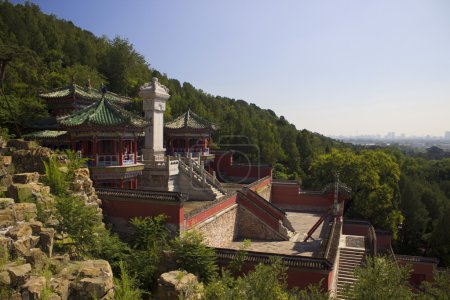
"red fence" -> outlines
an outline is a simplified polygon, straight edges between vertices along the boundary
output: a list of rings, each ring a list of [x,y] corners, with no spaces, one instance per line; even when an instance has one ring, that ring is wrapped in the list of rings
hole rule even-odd
[[[211,217],[221,211],[235,204],[237,200],[237,194],[230,194],[232,195],[227,195],[217,200],[210,203],[210,205],[205,206],[198,210],[185,214],[185,223],[186,229],[190,229],[195,225]]]
[[[301,192],[299,183],[295,181],[279,182],[273,180],[271,190],[271,202],[276,205],[304,206],[308,206],[324,208],[328,207],[332,204],[333,200],[332,195],[331,196],[327,193],[317,192]]]

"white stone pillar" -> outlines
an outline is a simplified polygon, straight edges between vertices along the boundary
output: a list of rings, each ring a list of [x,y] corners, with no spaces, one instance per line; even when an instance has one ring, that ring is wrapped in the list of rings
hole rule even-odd
[[[140,88],[139,96],[143,98],[143,109],[145,114],[145,118],[151,122],[151,126],[148,127],[145,132],[145,145],[143,151],[143,156],[144,162],[164,161],[165,153],[166,148],[163,148],[164,112],[166,108],[166,102],[170,97],[168,88],[158,82],[158,80],[155,76],[150,83],[147,83]]]

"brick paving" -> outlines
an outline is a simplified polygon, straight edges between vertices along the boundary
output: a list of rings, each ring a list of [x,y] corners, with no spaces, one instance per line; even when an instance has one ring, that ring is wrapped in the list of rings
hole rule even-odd
[[[245,250],[272,253],[277,254],[294,255],[314,257],[318,257],[320,255],[321,245],[326,242],[330,228],[328,225],[329,219],[322,223],[307,242],[303,242],[304,237],[309,230],[320,218],[323,213],[307,212],[301,212],[287,211],[287,216],[293,227],[296,233],[289,241],[268,241],[252,240],[250,247]],[[224,248],[238,249],[242,247],[242,240],[236,240],[226,245]]]

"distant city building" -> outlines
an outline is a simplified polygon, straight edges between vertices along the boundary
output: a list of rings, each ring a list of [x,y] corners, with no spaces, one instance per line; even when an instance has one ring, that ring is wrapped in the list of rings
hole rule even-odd
[[[395,139],[395,132],[388,132],[386,136],[386,139]]]
[[[446,131],[444,137],[446,140],[450,140],[450,131]]]

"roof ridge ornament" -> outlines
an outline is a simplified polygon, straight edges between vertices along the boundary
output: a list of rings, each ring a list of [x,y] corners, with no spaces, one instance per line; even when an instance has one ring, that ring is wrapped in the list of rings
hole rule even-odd
[[[103,81],[101,84],[101,88],[100,89],[102,94],[102,98],[104,98],[105,94],[106,94],[107,90],[104,84],[103,85]]]
[[[91,80],[90,76],[88,76],[86,84],[86,88],[89,90],[93,89],[92,88],[91,84]]]

